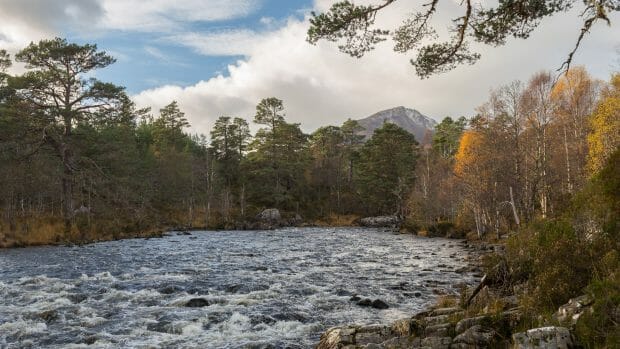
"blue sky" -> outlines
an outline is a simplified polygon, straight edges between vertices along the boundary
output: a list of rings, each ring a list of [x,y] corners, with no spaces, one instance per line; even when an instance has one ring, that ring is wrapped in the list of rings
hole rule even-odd
[[[69,41],[85,43],[95,42],[99,48],[112,54],[118,60],[115,64],[104,70],[97,72],[98,78],[125,86],[130,94],[135,94],[141,91],[163,85],[189,86],[219,74],[226,74],[227,66],[245,58],[245,56],[232,54],[220,55],[204,55],[192,48],[166,39],[172,34],[164,32],[151,32],[112,30],[91,34],[83,30],[77,31],[69,29],[66,36]],[[218,33],[231,31],[244,30],[260,33],[273,30],[285,24],[287,19],[292,18],[302,20],[305,14],[309,12],[312,6],[312,0],[261,0],[256,2],[254,10],[244,17],[211,21],[190,21],[182,23],[175,32],[208,33]]]

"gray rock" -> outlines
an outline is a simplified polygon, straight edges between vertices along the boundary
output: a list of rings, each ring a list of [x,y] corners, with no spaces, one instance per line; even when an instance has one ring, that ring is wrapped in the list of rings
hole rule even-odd
[[[457,333],[461,333],[465,331],[471,327],[475,325],[479,325],[481,324],[490,322],[490,318],[486,316],[477,316],[479,317],[468,318],[460,320],[456,325],[455,329]]]
[[[464,344],[480,348],[483,347],[495,347],[499,339],[498,333],[494,330],[490,328],[484,327],[480,325],[474,325],[465,331],[454,338],[454,344]]]
[[[458,307],[449,307],[445,308],[439,308],[435,309],[432,311],[433,315],[437,316],[438,315],[446,315],[456,313],[461,311],[462,309]]]
[[[452,338],[450,337],[426,337],[421,340],[421,347],[429,347],[435,349],[447,349],[449,348],[451,343],[452,343]]]
[[[318,346],[317,344],[317,349],[337,349],[341,348],[346,345],[354,343],[353,337],[355,333],[355,329],[347,328],[335,327],[329,329],[322,334]]]
[[[427,326],[425,329],[425,336],[446,337],[451,336],[453,331],[454,327],[453,325],[449,323],[444,323],[446,324],[440,324],[431,326]]]
[[[363,218],[359,221],[362,226],[369,227],[395,227],[400,225],[400,219],[395,216],[379,216],[375,217],[369,217]]]
[[[263,221],[276,222],[281,220],[281,215],[279,210],[274,208],[269,208],[271,209],[266,209],[259,213],[256,218],[259,220]]]
[[[570,299],[568,303],[563,305],[559,307],[558,311],[552,316],[562,323],[567,323],[571,325],[575,325],[580,316],[586,311],[590,311],[591,307],[590,306],[594,303],[594,299],[588,295],[584,295],[576,298]]]
[[[376,299],[372,302],[371,306],[374,308],[379,309],[388,309],[389,307],[389,305],[383,301],[379,299]]]
[[[365,299],[363,299],[357,302],[357,305],[362,306],[372,306],[372,300],[367,298]]]
[[[513,334],[512,339],[514,344],[513,348],[517,349],[536,349],[540,348],[557,349],[567,349],[576,347],[570,332],[566,327],[552,327],[546,327],[531,329],[526,332],[517,333]]]
[[[413,336],[409,336],[405,337],[400,337],[392,338],[380,344],[381,347],[387,349],[398,349],[413,348],[417,348],[421,347],[421,338]]]
[[[424,321],[427,326],[431,326],[445,323],[449,321],[449,315],[440,315],[436,316],[424,317]]]
[[[192,308],[199,307],[205,307],[210,305],[210,304],[206,299],[202,298],[192,298],[184,305],[187,307],[194,307]]]

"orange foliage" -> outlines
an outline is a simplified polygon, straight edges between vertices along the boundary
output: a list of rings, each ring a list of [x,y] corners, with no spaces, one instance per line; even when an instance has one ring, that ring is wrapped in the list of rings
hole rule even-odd
[[[483,143],[483,138],[481,134],[473,130],[467,130],[463,132],[460,140],[458,152],[455,156],[455,166],[454,168],[455,174],[462,177],[472,168],[476,161]]]

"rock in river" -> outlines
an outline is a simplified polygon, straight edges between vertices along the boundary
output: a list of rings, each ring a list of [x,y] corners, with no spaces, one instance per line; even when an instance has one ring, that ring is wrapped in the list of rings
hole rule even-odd
[[[196,307],[194,308],[201,307],[205,307],[210,305],[210,304],[206,299],[202,298],[192,298],[184,305],[187,307]]]

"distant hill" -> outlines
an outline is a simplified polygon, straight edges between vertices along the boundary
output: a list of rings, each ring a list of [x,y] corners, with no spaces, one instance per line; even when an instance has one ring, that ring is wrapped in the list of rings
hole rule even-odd
[[[373,135],[374,130],[381,127],[384,122],[390,122],[404,129],[413,134],[419,143],[423,143],[425,136],[428,131],[432,132],[437,124],[436,121],[422,114],[416,110],[401,106],[381,111],[358,121],[359,123],[365,130],[359,133],[367,138]]]

